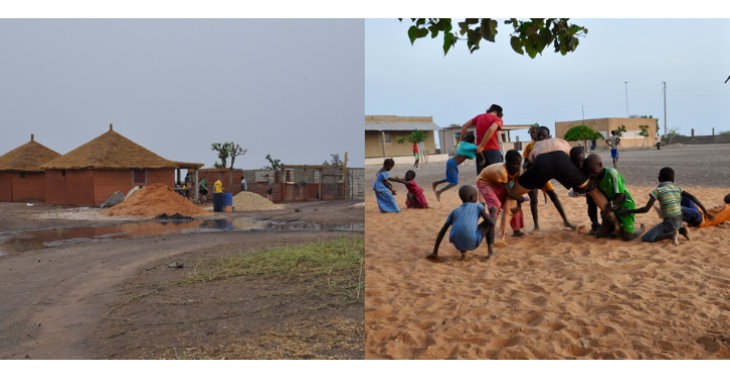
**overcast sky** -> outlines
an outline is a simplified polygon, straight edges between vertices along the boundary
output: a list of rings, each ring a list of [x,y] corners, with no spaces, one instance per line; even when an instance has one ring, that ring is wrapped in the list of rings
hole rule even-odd
[[[495,44],[482,40],[481,49],[470,55],[463,40],[446,56],[442,52],[443,37],[418,39],[412,47],[407,36],[410,21],[400,22],[396,19],[367,19],[365,23],[366,48],[365,81],[365,113],[369,115],[433,116],[439,126],[445,127],[453,123],[462,124],[494,103],[504,106],[504,124],[532,124],[536,122],[554,129],[555,121],[582,120],[582,105],[586,118],[627,117],[625,88],[628,87],[628,108],[630,115],[652,115],[659,120],[660,130],[664,126],[662,81],[667,81],[667,126],[680,128],[680,133],[690,134],[692,127],[698,135],[730,129],[730,83],[724,84],[730,72],[730,19],[570,19],[574,23],[587,27],[589,31],[575,52],[562,56],[549,47],[534,59],[516,54],[509,45],[510,26],[500,22]],[[527,132],[519,132],[520,139],[527,138]]]
[[[37,141],[63,155],[107,131],[111,122],[115,131],[167,159],[213,165],[217,155],[209,146],[215,142],[235,141],[249,152],[237,158],[235,168],[257,169],[269,163],[263,158],[268,154],[286,164],[318,164],[331,159],[330,153],[349,154],[349,166],[362,167],[364,160],[363,125],[364,103],[364,21],[356,19],[267,20],[263,19],[163,20],[3,19],[0,25],[0,156],[26,142],[33,132]]]

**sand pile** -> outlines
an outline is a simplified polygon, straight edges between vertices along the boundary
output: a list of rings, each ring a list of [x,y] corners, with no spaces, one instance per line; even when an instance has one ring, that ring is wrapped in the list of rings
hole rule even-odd
[[[211,215],[210,213],[203,210],[198,207],[185,198],[181,196],[164,184],[152,184],[136,191],[121,203],[101,212],[100,215],[117,216],[129,216],[154,218],[162,214],[173,214],[178,213],[183,216],[194,216]]]
[[[685,359],[730,358],[730,303],[730,257],[727,252],[730,230],[725,226],[694,229],[692,242],[681,238],[679,247],[667,241],[655,243],[594,238],[564,228],[554,205],[543,208],[543,197],[539,196],[540,231],[526,237],[512,238],[510,228],[505,243],[495,249],[501,256],[494,260],[484,260],[488,250],[484,245],[470,254],[471,261],[459,262],[460,254],[445,237],[439,250],[440,260],[433,263],[423,257],[431,252],[438,233],[451,210],[461,204],[456,190],[446,191],[438,203],[430,188],[424,193],[433,208],[428,210],[405,210],[405,195],[395,196],[403,212],[396,214],[380,214],[372,191],[366,191],[365,315],[366,333],[365,357],[369,359],[509,359],[518,358],[541,359]],[[556,190],[570,220],[585,229],[590,227],[584,198],[569,198],[566,190],[556,185]],[[709,208],[721,204],[727,188],[692,188],[687,188]],[[627,186],[639,205],[644,206],[654,186]],[[636,215],[636,223],[651,227],[660,222],[655,211]],[[527,231],[533,227],[529,206],[524,206]]]
[[[275,204],[258,194],[251,192],[244,191],[233,197],[233,205],[236,211],[245,211],[268,210],[276,210],[285,209],[284,205]]]

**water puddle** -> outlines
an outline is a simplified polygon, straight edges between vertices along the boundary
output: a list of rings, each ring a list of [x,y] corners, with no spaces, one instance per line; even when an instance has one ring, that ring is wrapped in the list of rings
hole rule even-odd
[[[119,239],[191,233],[262,230],[263,231],[280,231],[284,230],[305,231],[364,231],[364,223],[351,223],[337,224],[295,221],[289,222],[280,222],[264,221],[248,218],[236,218],[232,219],[197,220],[178,222],[151,222],[128,224],[116,226],[81,227],[66,227],[16,232],[0,233],[0,257],[16,255],[27,252],[60,247],[76,244],[101,242]]]

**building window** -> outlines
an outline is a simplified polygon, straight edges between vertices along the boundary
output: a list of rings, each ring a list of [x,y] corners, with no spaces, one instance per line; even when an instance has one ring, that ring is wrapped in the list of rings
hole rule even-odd
[[[133,178],[132,183],[135,184],[146,184],[146,170],[132,170]]]
[[[385,136],[385,141],[386,145],[390,145],[391,143],[391,137],[389,133],[384,133]],[[383,136],[383,132],[377,135],[379,135],[379,143],[381,146],[383,142],[382,140]]]
[[[20,172],[19,174],[18,172],[18,177],[20,178],[24,178],[26,177],[26,173],[24,172]]]

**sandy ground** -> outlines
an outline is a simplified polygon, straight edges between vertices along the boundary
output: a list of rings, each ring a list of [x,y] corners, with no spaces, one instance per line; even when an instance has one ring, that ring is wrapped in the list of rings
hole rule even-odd
[[[584,198],[569,198],[563,187],[555,186],[570,220],[580,226],[578,232],[565,229],[554,206],[545,209],[540,195],[540,232],[521,238],[507,237],[506,244],[499,244],[495,251],[502,255],[494,260],[485,260],[486,245],[471,253],[471,261],[459,262],[459,252],[444,238],[437,263],[423,258],[432,251],[435,239],[450,211],[461,204],[455,189],[444,194],[439,204],[430,189],[430,181],[441,178],[443,168],[434,165],[418,170],[417,180],[433,209],[405,210],[398,214],[380,214],[372,190],[366,196],[366,359],[685,359],[730,358],[728,319],[730,292],[730,259],[725,246],[730,239],[729,226],[695,229],[692,242],[681,239],[678,248],[666,241],[653,244],[604,239],[598,240],[584,234],[590,229]],[[709,206],[718,205],[730,190],[719,177],[726,174],[723,166],[700,163],[728,157],[716,155],[715,146],[709,152],[703,147],[663,149],[661,160],[650,154],[657,151],[623,151],[619,167],[633,196],[642,207],[656,183],[636,178],[638,171],[655,178],[661,166],[672,166],[677,172],[679,184]],[[654,211],[637,216],[637,222],[651,227],[660,221]],[[474,184],[475,167],[462,167],[461,184]],[[533,229],[529,206],[525,206],[526,229]],[[376,171],[373,167],[366,176],[371,186]],[[403,175],[408,166],[396,166],[395,173]],[[404,190],[396,197],[400,206],[405,201]]]
[[[146,268],[161,266],[177,256],[200,257],[219,254],[245,245],[252,249],[271,245],[304,243],[321,238],[330,238],[339,233],[329,232],[267,232],[249,231],[206,234],[188,234],[113,240],[109,242],[67,246],[0,259],[0,359],[84,359],[107,358],[161,358],[170,356],[157,354],[147,355],[135,354],[118,346],[138,343],[148,334],[131,332],[113,335],[108,332],[114,326],[101,316],[114,304],[124,298],[125,292],[118,292],[122,285],[147,272],[145,279],[153,280]],[[363,211],[349,208],[356,200],[306,203],[275,212],[241,214],[281,220],[325,220],[336,223],[363,222]],[[38,219],[37,214],[53,210],[51,206],[39,205],[26,209],[24,204],[3,204],[2,213],[14,217],[14,222],[3,221],[2,226],[15,230],[69,226],[92,226],[100,223],[90,220]],[[179,292],[177,297],[173,294],[170,300],[183,302],[192,299]],[[346,317],[355,319],[358,312],[349,311]],[[116,339],[115,344],[103,340],[112,336]],[[252,332],[251,328],[239,325],[242,330]]]

